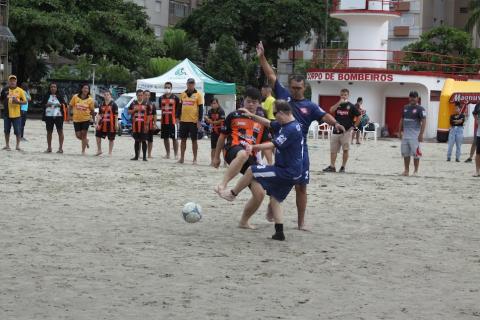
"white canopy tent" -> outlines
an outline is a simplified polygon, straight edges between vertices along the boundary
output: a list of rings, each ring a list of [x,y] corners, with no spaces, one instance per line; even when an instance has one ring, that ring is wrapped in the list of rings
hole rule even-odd
[[[173,93],[178,94],[186,90],[187,79],[191,78],[195,79],[196,85],[196,89],[205,94],[211,94],[218,98],[220,104],[227,114],[235,110],[236,102],[236,87],[234,83],[228,83],[220,81],[214,79],[203,71],[201,69],[188,59],[186,59],[164,74],[158,77],[146,79],[137,79],[137,89],[147,90],[154,92],[158,95],[164,93],[164,86],[165,82],[171,82],[173,86]]]

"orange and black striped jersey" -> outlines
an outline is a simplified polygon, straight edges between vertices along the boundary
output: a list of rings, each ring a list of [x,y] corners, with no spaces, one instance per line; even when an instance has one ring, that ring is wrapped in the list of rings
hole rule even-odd
[[[97,131],[108,133],[115,132],[115,126],[116,120],[118,116],[118,107],[114,101],[112,101],[108,104],[103,103],[99,108],[98,114],[100,118],[98,122]]]
[[[132,131],[135,133],[147,133],[149,130],[148,113],[151,112],[147,109],[152,108],[136,100],[129,106],[129,112],[132,117]]]
[[[234,111],[227,116],[221,131],[222,134],[226,135],[225,147],[226,151],[232,147],[240,145],[242,146],[259,144],[269,141],[269,131],[261,124],[251,119],[238,111]]]
[[[213,133],[218,134],[219,134],[224,123],[225,115],[225,114],[224,110],[220,107],[216,109],[211,108],[208,112],[207,116],[209,119],[215,122],[216,121],[222,120],[221,123],[215,124],[211,124],[211,129]]]
[[[180,104],[180,100],[176,95],[172,94],[168,97],[165,95],[161,96],[160,100],[161,118],[161,124],[175,124],[177,120],[177,116],[179,104]]]

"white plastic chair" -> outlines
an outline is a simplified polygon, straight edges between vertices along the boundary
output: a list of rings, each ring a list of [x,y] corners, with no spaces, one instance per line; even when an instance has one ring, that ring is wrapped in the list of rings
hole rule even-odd
[[[309,128],[308,136],[309,138],[312,137],[314,139],[318,139],[319,131],[319,125],[318,121],[312,121],[312,122]]]
[[[323,124],[319,125],[319,129],[318,130],[322,137],[322,139],[325,139],[325,134],[327,137],[327,139],[331,139],[330,138],[332,131],[332,127],[326,123],[321,123]]]
[[[367,141],[370,134],[372,136],[375,142],[377,141],[377,133],[379,126],[379,124],[377,123],[373,123],[375,128],[374,130],[367,130],[368,124],[362,128],[362,134],[361,139]]]

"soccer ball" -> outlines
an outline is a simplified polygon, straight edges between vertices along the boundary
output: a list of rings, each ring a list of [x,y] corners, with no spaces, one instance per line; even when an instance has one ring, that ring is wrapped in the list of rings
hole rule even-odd
[[[202,216],[202,211],[201,206],[193,202],[188,202],[190,203],[185,204],[182,211],[182,215],[184,220],[189,223],[195,223],[201,220]]]

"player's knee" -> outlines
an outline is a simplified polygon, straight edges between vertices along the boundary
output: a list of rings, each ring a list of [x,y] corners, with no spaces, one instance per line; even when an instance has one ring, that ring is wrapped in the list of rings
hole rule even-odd
[[[295,190],[297,194],[306,195],[307,191],[307,186],[303,184],[299,184],[295,185]]]
[[[237,152],[236,158],[243,161],[247,161],[248,159],[248,155],[246,151],[244,150]]]

